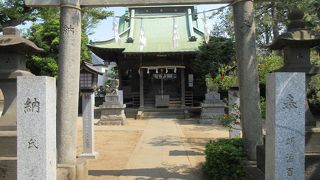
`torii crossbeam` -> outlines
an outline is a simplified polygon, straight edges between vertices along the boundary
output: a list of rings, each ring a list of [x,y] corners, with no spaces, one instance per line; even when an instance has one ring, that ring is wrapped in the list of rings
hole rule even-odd
[[[233,2],[233,0],[80,0],[80,6],[93,7],[102,7],[106,6],[106,7],[127,6],[145,6],[147,5],[151,6],[158,5],[167,5],[196,4],[227,4]],[[61,4],[59,0],[25,0],[25,4],[28,6],[40,7],[42,6],[46,7],[51,6],[58,6]]]

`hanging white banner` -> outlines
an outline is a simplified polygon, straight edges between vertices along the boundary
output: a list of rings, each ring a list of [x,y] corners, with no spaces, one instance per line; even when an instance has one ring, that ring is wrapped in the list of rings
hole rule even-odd
[[[179,46],[180,35],[179,34],[178,30],[178,26],[176,22],[176,20],[177,19],[173,18],[173,47],[176,48]]]

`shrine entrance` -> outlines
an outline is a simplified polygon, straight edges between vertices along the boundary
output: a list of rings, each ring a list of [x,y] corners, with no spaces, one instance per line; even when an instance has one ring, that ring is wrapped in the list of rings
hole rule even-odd
[[[143,72],[145,76],[144,81],[144,102],[145,108],[152,107],[160,108],[175,107],[181,107],[181,84],[180,86],[181,80],[180,75],[182,71],[176,67],[143,67],[144,71]]]

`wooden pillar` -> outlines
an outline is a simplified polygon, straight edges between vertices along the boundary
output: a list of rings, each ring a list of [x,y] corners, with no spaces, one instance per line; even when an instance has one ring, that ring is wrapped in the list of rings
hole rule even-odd
[[[252,0],[248,0],[246,1],[240,1],[234,4],[233,8],[233,12],[236,42],[236,51],[238,67],[238,71],[240,90],[240,101],[241,123],[243,135],[244,144],[247,155],[248,160],[256,160],[256,146],[262,144],[262,122],[259,107],[260,96],[259,89],[258,69],[258,65],[256,55],[255,32],[254,13],[253,9],[254,5]]]
[[[143,73],[143,68],[140,68],[139,72],[140,70],[140,108],[143,108],[144,106],[144,86],[143,81],[144,77],[143,75],[144,71]]]
[[[181,106],[184,107],[185,107],[185,71],[182,67],[180,71],[181,75]]]

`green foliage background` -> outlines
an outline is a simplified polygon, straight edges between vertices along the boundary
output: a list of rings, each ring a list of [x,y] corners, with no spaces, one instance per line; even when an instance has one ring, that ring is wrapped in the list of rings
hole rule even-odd
[[[194,85],[196,87],[194,94],[204,95],[206,91],[206,85],[205,81],[206,77],[210,77],[214,78],[219,76],[219,68],[231,64],[234,60],[235,53],[234,44],[231,39],[223,37],[210,37],[208,44],[204,43],[199,47],[199,52],[195,60],[191,62],[191,66],[193,70],[195,78]]]

